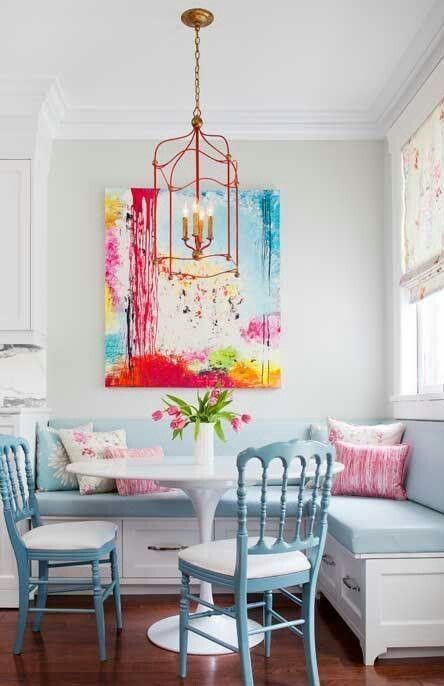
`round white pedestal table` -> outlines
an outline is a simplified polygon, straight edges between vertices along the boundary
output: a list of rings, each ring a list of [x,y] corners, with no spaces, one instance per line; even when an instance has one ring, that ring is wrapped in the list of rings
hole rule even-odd
[[[222,496],[237,484],[236,457],[219,457],[210,465],[202,465],[194,463],[193,457],[165,457],[161,463],[146,459],[137,459],[93,460],[69,464],[67,470],[81,476],[104,477],[114,479],[153,479],[168,487],[181,489],[187,494],[193,505],[198,522],[200,542],[205,543],[211,541],[216,508]],[[147,632],[148,637],[154,644],[172,651],[179,652],[179,616],[175,615],[161,620],[152,625]],[[229,644],[237,646],[236,623],[234,619],[221,615],[205,617],[191,621],[203,631],[214,635]],[[231,651],[196,634],[189,632],[188,649],[189,654],[208,655],[224,654]],[[255,483],[261,476],[261,467],[258,460],[253,460],[248,464],[246,472],[246,483]],[[213,603],[211,583],[200,582],[200,597],[207,602]],[[279,479],[282,475],[282,468],[276,460],[276,465],[271,467],[268,472],[268,479]],[[263,634],[257,634],[250,637],[250,645],[255,646],[263,640]],[[299,464],[295,463],[294,468],[289,470],[289,478],[297,478],[300,474]],[[306,471],[306,477],[314,476],[314,469],[309,466]],[[199,612],[209,610],[201,604],[195,611]],[[344,466],[336,463],[334,471],[340,471]],[[250,628],[259,628],[258,624],[250,620]]]

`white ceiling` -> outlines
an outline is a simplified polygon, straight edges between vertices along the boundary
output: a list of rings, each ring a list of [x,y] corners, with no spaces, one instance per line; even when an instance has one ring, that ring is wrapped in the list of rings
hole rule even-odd
[[[414,77],[420,76],[425,59],[430,57],[444,31],[444,0],[274,0],[208,0],[207,6],[215,13],[215,23],[202,32],[202,104],[210,120],[260,129],[275,121],[285,128],[292,124],[326,126],[377,127]],[[0,75],[24,78],[45,76],[57,79],[57,102],[61,127],[68,131],[75,126],[109,127],[180,122],[184,116],[187,125],[193,102],[193,32],[181,24],[179,15],[193,3],[163,0],[3,0],[0,9]]]

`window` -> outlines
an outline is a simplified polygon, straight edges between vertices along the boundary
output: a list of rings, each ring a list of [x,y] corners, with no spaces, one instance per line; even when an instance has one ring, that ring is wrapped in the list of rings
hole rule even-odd
[[[408,346],[415,344],[414,352],[416,375],[416,393],[444,393],[444,99],[438,105],[402,148],[403,205],[402,236],[403,270],[401,285],[408,290],[410,305],[408,309],[413,314],[416,309],[416,326],[405,326],[402,335],[411,337]],[[413,333],[416,329],[416,342]]]
[[[418,393],[444,393],[444,290],[440,290],[416,303],[417,317],[417,339],[418,361]]]

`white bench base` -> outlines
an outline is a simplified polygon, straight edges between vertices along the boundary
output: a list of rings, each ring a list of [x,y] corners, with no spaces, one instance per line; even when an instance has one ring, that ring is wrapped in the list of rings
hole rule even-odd
[[[318,589],[329,601],[360,640],[365,665],[373,665],[377,657],[408,657],[444,655],[444,554],[353,555],[329,534],[319,577]]]

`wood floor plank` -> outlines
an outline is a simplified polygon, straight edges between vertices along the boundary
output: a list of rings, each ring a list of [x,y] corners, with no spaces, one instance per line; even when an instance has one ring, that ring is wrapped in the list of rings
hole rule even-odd
[[[15,658],[11,652],[16,620],[16,610],[0,610],[0,686],[169,686],[183,684],[190,686],[241,686],[238,657],[234,655],[214,657],[189,656],[188,678],[182,682],[177,676],[177,655],[156,647],[146,640],[146,627],[156,620],[177,612],[178,602],[177,597],[165,596],[127,596],[123,598],[124,612],[124,630],[120,635],[114,630],[112,604],[107,604],[106,612],[108,661],[102,664],[98,662],[94,616],[76,615],[47,615],[43,621],[41,634],[33,634],[29,623],[22,655]],[[358,641],[330,605],[324,599],[318,606],[317,639],[319,668],[322,686],[444,686],[444,658],[433,658],[409,660],[379,660],[374,667],[364,667]],[[302,643],[289,632],[285,631],[273,634],[271,659],[263,658],[263,648],[260,644],[252,650],[255,686],[307,686]],[[83,597],[51,600],[54,604],[87,606],[91,601]],[[294,609],[282,601],[277,606],[289,616],[295,615]]]

